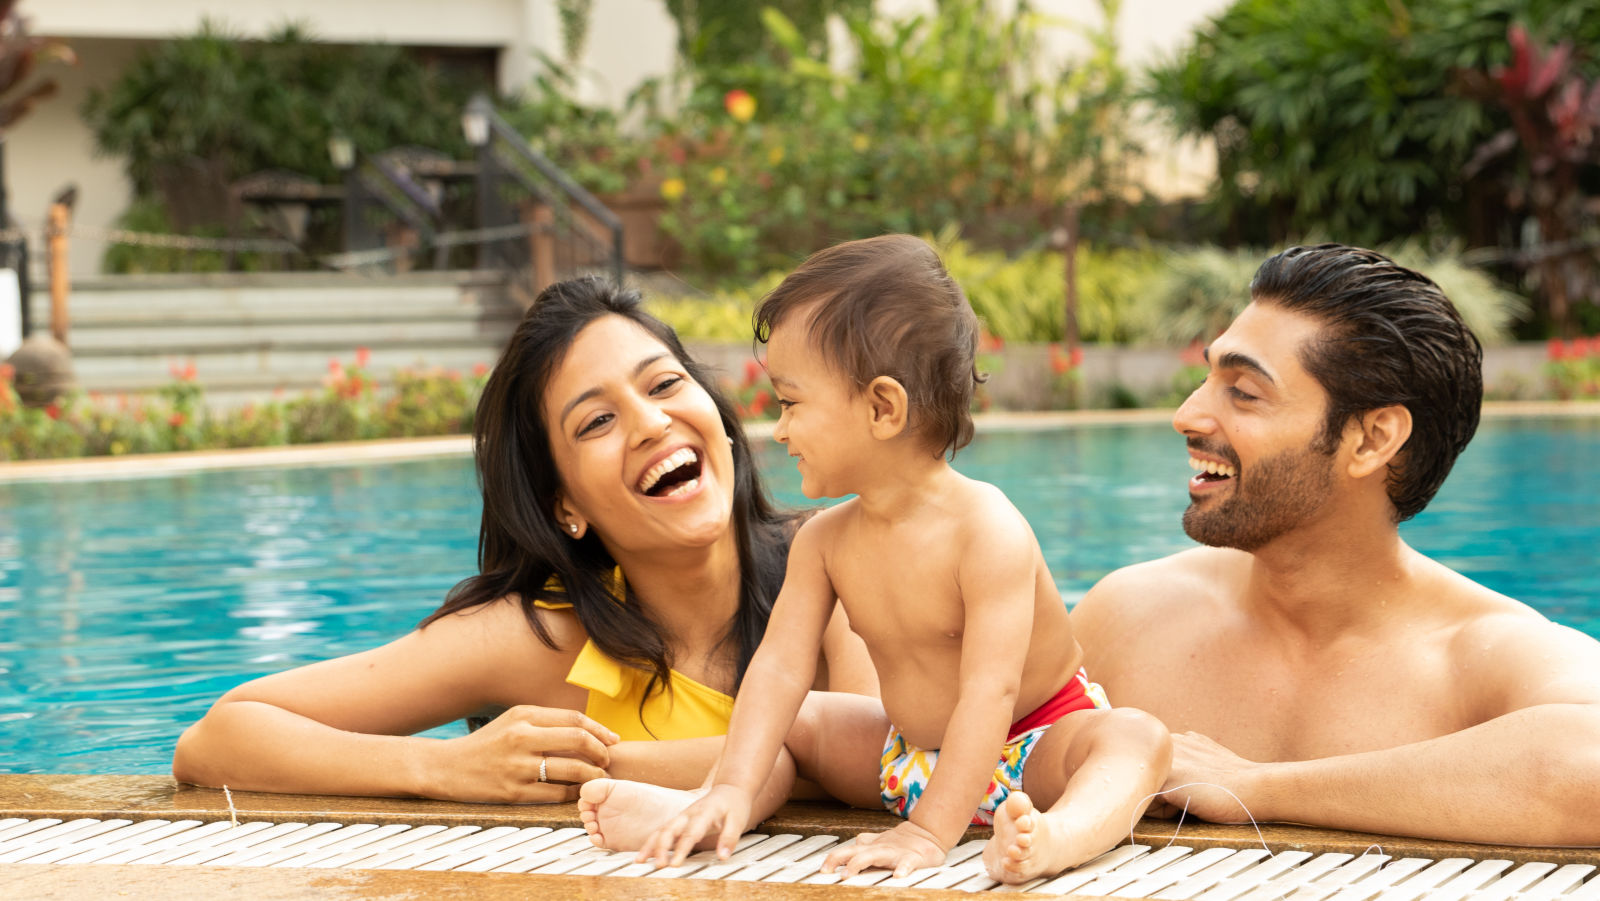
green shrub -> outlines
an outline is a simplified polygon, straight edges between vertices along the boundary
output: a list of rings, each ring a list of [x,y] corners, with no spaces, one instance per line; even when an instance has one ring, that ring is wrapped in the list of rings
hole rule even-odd
[[[1538,35],[1571,39],[1580,47],[1600,46],[1600,21],[1590,3],[1562,0],[1238,0],[1203,26],[1177,58],[1151,68],[1149,93],[1180,134],[1215,139],[1219,170],[1210,202],[1228,239],[1272,245],[1315,232],[1370,246],[1437,232],[1493,243],[1493,234],[1472,235],[1466,199],[1476,197],[1479,221],[1496,222],[1492,201],[1466,190],[1463,169],[1481,143],[1502,126],[1505,118],[1462,94],[1459,73],[1508,61],[1507,29],[1514,21],[1528,24]],[[1593,73],[1600,57],[1585,62]]]
[[[1078,263],[1078,319],[1081,340],[1090,343],[1162,344],[1179,347],[1220,334],[1249,301],[1249,283],[1268,252],[1258,250],[1124,248],[1106,249],[1083,244]],[[932,240],[990,335],[1006,342],[1047,343],[1064,340],[1065,298],[1064,258],[1058,251],[1034,249],[1014,256],[977,249],[948,231]],[[1394,259],[1435,279],[1458,308],[1464,320],[1486,345],[1508,340],[1512,324],[1526,312],[1526,301],[1501,287],[1483,271],[1466,265],[1453,245],[1431,253],[1413,241],[1386,250]],[[753,312],[760,299],[782,279],[784,272],[772,272],[743,288],[722,288],[705,298],[650,299],[649,308],[690,340],[750,341]]]
[[[1544,369],[1552,393],[1562,400],[1581,399],[1591,400],[1600,399],[1600,336],[1589,338],[1581,338],[1568,341],[1551,340],[1548,345],[1548,359]]]
[[[208,410],[193,365],[173,368],[173,381],[149,396],[107,398],[76,394],[43,408],[24,407],[17,398],[10,368],[0,363],[0,461],[61,457],[133,454],[463,433],[470,431],[477,401],[487,379],[489,368],[480,366],[468,377],[450,370],[398,371],[390,389],[383,391],[366,370],[367,352],[359,348],[352,367],[334,360],[322,389],[299,397],[219,411]]]
[[[696,270],[743,275],[791,266],[809,252],[842,240],[889,232],[931,232],[959,222],[969,238],[986,245],[1026,243],[1053,222],[1063,201],[1122,196],[1121,164],[1131,149],[1123,128],[1126,82],[1112,33],[1119,0],[1101,0],[1108,25],[1088,35],[1094,52],[1073,70],[1048,70],[1038,46],[1044,21],[1024,2],[1014,16],[1000,15],[987,0],[946,0],[932,13],[890,23],[862,14],[847,14],[848,60],[819,60],[802,32],[775,10],[764,11],[768,33],[787,58],[782,66],[695,70],[682,107],[655,120],[661,131],[652,163],[669,204],[661,227],[682,246],[686,263]]]

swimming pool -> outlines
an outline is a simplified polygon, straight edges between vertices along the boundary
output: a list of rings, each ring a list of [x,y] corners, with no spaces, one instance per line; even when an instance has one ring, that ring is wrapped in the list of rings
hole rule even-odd
[[[454,459],[355,467],[247,470],[121,481],[0,485],[0,772],[167,773],[175,737],[223,691],[251,677],[378,644],[413,627],[474,564],[478,505],[470,460]],[[1521,598],[1557,620],[1600,637],[1600,419],[1488,420],[1429,510],[1402,528],[1412,545],[1497,590]],[[1179,527],[1188,473],[1180,439],[1166,427],[1120,425],[984,434],[957,458],[963,472],[1001,485],[1032,522],[1063,595],[1071,602],[1109,570],[1192,546]],[[798,479],[779,447],[761,441],[761,460],[777,495],[799,504]]]

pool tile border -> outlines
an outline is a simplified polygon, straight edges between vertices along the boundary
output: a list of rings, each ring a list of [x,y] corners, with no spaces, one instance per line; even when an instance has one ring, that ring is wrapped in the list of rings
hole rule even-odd
[[[471,436],[461,435],[258,448],[87,458],[40,460],[0,463],[0,483],[53,482],[142,478],[247,468],[349,466],[465,456],[472,452]],[[1027,412],[979,414],[975,419],[979,432],[1046,430],[1066,426],[1092,426],[1169,423],[1174,411],[1155,409]],[[1571,418],[1600,418],[1600,401],[1583,402],[1485,402],[1482,415],[1487,419],[1548,417]],[[745,432],[753,440],[769,439],[774,423],[763,421],[746,424]]]

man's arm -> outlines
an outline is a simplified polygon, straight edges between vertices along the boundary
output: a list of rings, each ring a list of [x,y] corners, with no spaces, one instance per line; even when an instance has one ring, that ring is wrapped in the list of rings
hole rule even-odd
[[[1248,762],[1207,738],[1193,733],[1174,736],[1174,762],[1169,787],[1202,781],[1228,786],[1239,798],[1203,786],[1171,792],[1165,800],[1205,819],[1222,822],[1248,822],[1240,803],[1258,820],[1301,823],[1331,828],[1452,840],[1533,845],[1600,845],[1600,708],[1600,643],[1572,630],[1528,617],[1496,617],[1465,629],[1458,643],[1473,649],[1461,686],[1467,701],[1489,702],[1497,715],[1462,731],[1388,749],[1306,761],[1271,763]]]

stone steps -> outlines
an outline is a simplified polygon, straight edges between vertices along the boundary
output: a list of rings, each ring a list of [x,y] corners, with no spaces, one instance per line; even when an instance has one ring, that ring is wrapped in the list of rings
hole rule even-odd
[[[401,368],[442,368],[468,374],[476,366],[493,364],[523,313],[500,278],[493,273],[434,273],[386,278],[306,274],[105,278],[74,286],[69,337],[78,385],[87,391],[108,395],[153,391],[173,381],[173,369],[193,364],[210,406],[222,408],[320,388],[332,359],[353,366],[357,348],[369,349],[368,372],[382,383]],[[31,313],[36,328],[48,327],[48,294],[35,291]]]

